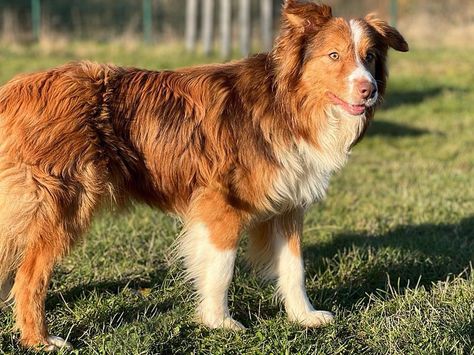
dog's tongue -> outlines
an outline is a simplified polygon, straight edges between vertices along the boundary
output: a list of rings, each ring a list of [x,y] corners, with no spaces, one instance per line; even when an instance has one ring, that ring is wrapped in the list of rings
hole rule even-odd
[[[330,98],[332,99],[333,103],[340,106],[347,112],[352,115],[359,115],[365,112],[366,108],[365,105],[353,105],[346,102],[333,94],[330,94]]]

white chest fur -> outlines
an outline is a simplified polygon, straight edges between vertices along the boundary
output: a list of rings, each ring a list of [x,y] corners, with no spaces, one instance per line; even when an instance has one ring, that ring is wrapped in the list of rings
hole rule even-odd
[[[273,191],[269,196],[275,209],[281,211],[300,206],[307,208],[313,203],[324,198],[328,187],[331,175],[344,166],[350,153],[350,146],[358,136],[363,128],[365,117],[348,117],[340,112],[336,108],[328,114],[327,128],[318,137],[319,147],[314,147],[302,140],[296,142],[291,149],[280,154],[281,167],[273,183]]]

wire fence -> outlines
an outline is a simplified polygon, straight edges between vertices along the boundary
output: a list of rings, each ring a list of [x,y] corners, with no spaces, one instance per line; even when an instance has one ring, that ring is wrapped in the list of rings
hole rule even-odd
[[[232,47],[239,47],[243,53],[256,46],[267,50],[279,24],[279,16],[283,0],[80,0],[0,0],[0,35],[3,42],[29,43],[46,39],[65,38],[69,40],[91,40],[101,42],[113,40],[142,41],[152,44],[173,40],[186,42],[188,49],[193,50],[200,45],[206,53],[219,49],[224,53],[229,53]],[[347,17],[358,17],[374,11],[394,24],[398,22],[399,28],[420,40],[435,40],[439,37],[445,37],[452,32],[459,35],[474,33],[474,0],[450,0],[442,1],[420,0],[328,0],[324,3],[332,4],[334,14]]]

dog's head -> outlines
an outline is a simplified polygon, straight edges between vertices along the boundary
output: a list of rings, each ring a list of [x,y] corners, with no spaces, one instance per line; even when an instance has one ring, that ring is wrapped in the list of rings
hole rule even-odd
[[[320,109],[332,108],[339,111],[346,116],[355,116],[372,117],[375,105],[382,97],[385,91],[387,77],[386,58],[389,47],[399,51],[408,51],[408,44],[397,30],[371,14],[362,19],[355,19],[348,21],[342,18],[333,17],[329,6],[295,0],[286,0],[282,17],[282,28],[273,52],[273,58],[275,63],[277,93],[288,96],[303,98],[306,106],[315,105]]]

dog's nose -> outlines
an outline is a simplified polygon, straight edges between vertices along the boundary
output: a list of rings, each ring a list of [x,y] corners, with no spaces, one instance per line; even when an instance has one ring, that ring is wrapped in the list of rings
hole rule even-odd
[[[358,83],[358,90],[359,94],[362,99],[369,99],[374,97],[377,91],[377,90],[375,86],[372,82],[367,81],[363,81]]]

